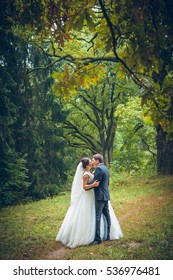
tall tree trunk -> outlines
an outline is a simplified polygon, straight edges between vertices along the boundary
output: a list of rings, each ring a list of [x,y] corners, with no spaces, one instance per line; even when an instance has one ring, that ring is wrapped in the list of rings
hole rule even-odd
[[[157,130],[156,142],[157,146],[157,170],[159,174],[169,175],[173,175],[173,140],[167,140],[167,133],[163,131],[162,127],[160,125],[156,128]]]
[[[115,131],[113,131],[108,140],[110,141],[107,142],[107,146],[104,146],[103,149],[102,153],[104,158],[105,165],[109,166],[109,164],[110,164],[112,160],[113,148],[115,137],[115,133],[116,135]]]

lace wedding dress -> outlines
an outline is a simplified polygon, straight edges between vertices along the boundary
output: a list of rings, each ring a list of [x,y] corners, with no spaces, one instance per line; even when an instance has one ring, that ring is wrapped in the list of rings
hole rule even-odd
[[[82,186],[82,177],[87,173],[89,176],[89,182],[93,180],[94,175],[87,171],[84,173],[81,162],[77,168],[75,176],[72,184],[71,199],[71,203],[56,238],[56,241],[61,241],[65,245],[71,248],[74,248],[81,245],[88,245],[94,241],[95,235],[96,226],[95,203],[95,198],[94,189],[89,190],[85,191]],[[112,240],[121,238],[123,235],[120,226],[110,202],[109,203],[109,207],[111,219],[110,238]],[[101,237],[103,241],[107,236],[106,231],[106,221],[102,214],[101,223]]]

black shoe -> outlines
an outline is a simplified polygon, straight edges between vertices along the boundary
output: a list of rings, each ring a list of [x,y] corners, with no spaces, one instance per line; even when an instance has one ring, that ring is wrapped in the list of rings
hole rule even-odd
[[[110,235],[108,235],[105,241],[110,241]]]
[[[106,240],[110,240],[110,236],[109,233],[106,239]]]
[[[90,245],[94,245],[101,244],[101,242],[96,240],[91,243],[90,244]]]

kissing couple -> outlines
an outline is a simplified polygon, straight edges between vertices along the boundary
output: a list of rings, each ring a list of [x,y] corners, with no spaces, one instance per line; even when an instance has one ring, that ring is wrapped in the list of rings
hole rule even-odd
[[[71,191],[71,202],[56,238],[56,240],[61,242],[68,247],[73,248],[84,245],[95,245],[100,243],[105,240],[114,240],[123,237],[123,235],[120,226],[110,202],[109,183],[109,171],[104,163],[103,156],[99,154],[95,154],[92,159],[86,157],[82,158],[77,167],[73,181]],[[94,174],[90,172],[91,167],[96,167]]]

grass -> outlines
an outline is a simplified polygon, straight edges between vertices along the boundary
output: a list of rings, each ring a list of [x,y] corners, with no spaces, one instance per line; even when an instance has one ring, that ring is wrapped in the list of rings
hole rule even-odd
[[[9,259],[53,259],[80,260],[84,259],[88,260],[115,259],[122,260],[126,259],[133,260],[159,260],[173,260],[173,176],[158,177],[147,179],[128,178],[124,176],[121,180],[116,181],[112,181],[110,188],[111,198],[111,203],[119,220],[124,236],[124,238],[116,241],[112,241],[104,242],[100,245],[92,246],[82,246],[74,249],[70,249],[65,247],[55,240],[58,230],[62,222],[69,205],[70,197],[69,193],[49,199],[39,201],[26,204],[9,207],[2,209],[0,213],[0,230],[1,234],[0,247],[0,259],[8,260]]]

